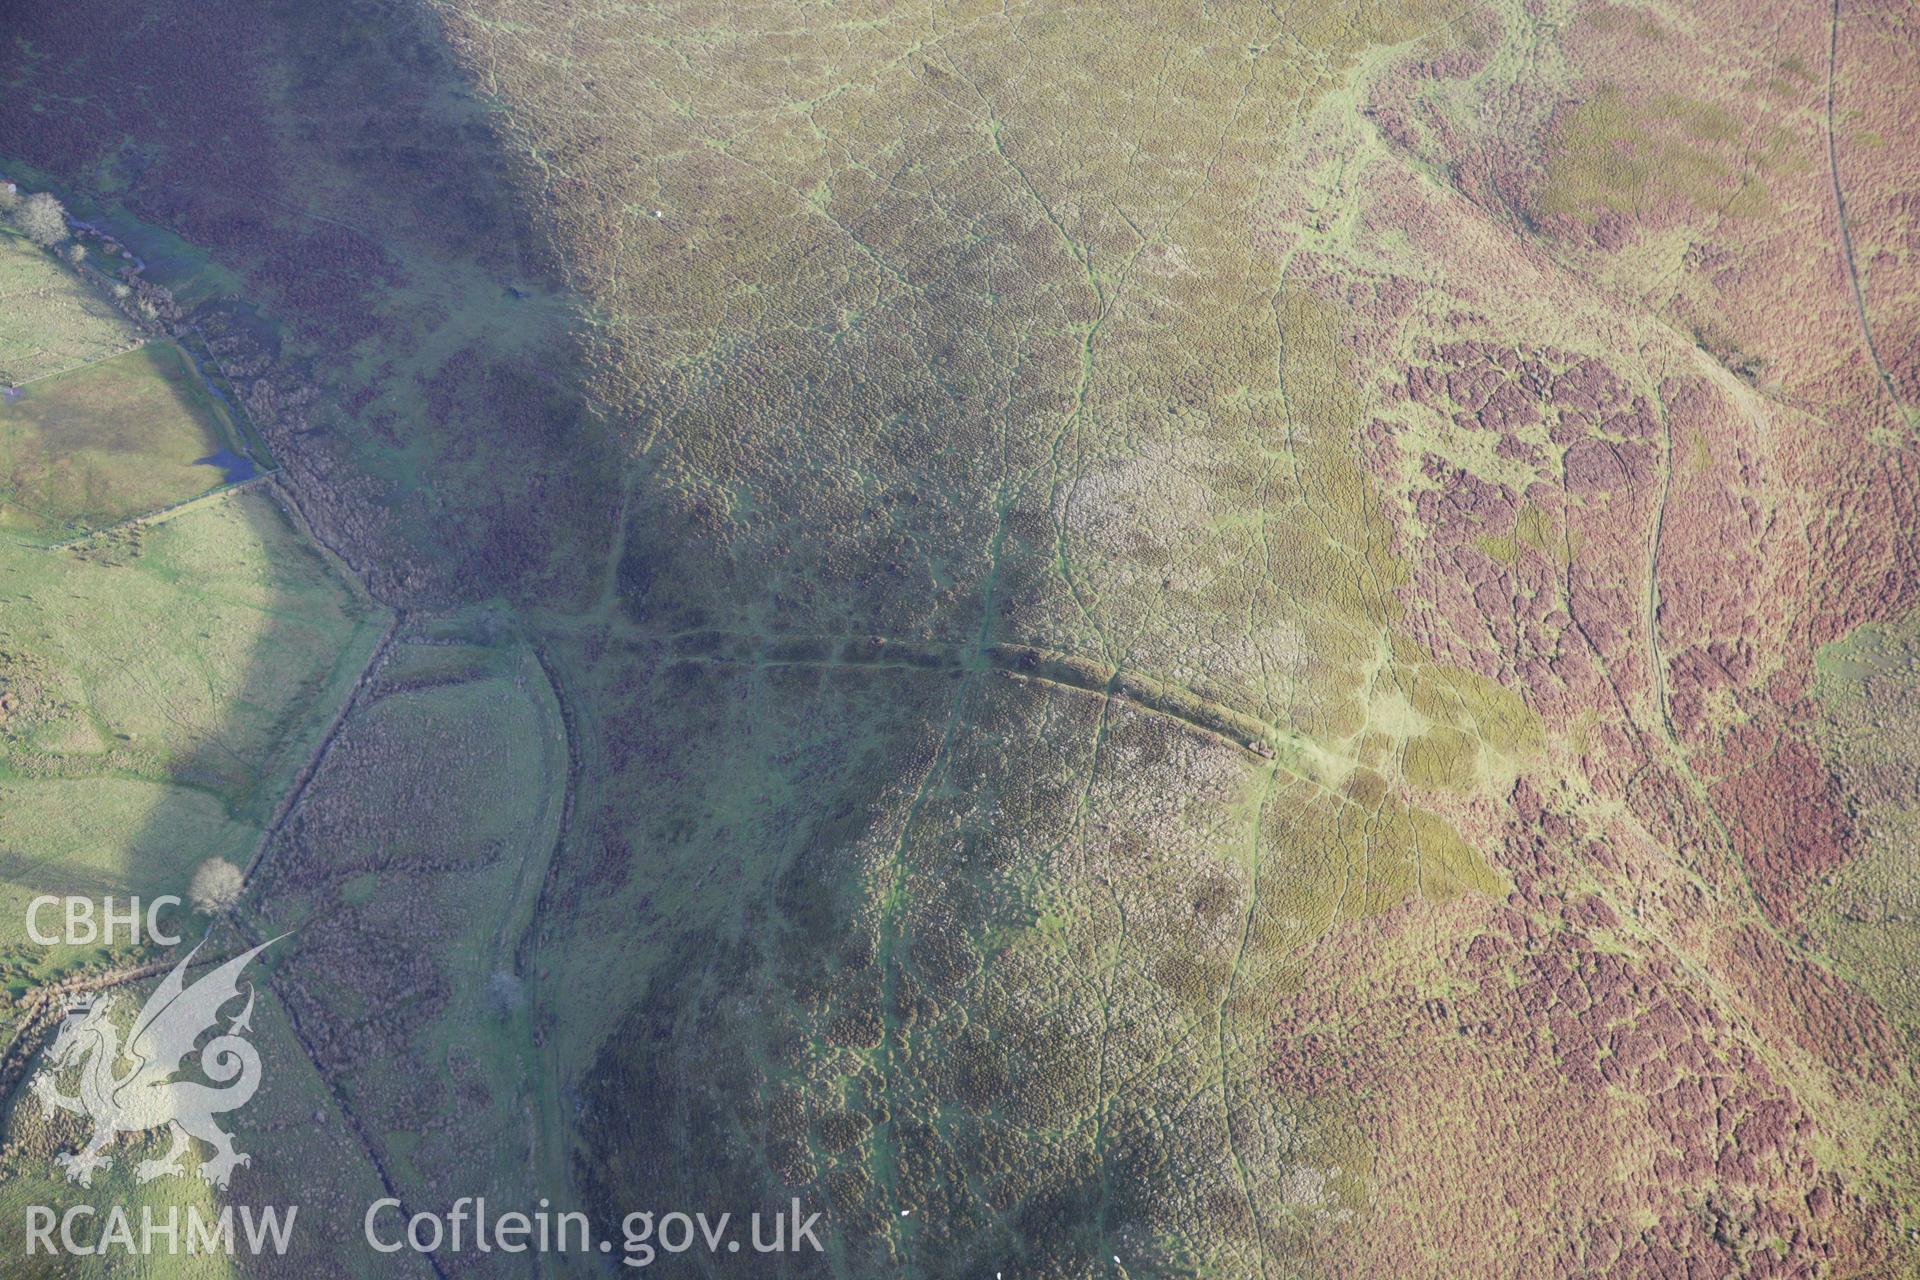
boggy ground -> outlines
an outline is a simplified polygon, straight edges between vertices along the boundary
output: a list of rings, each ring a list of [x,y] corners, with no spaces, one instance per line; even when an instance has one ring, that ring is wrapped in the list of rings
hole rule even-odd
[[[496,2],[363,8],[325,32],[276,7],[146,20],[161,64],[195,65],[194,22],[227,22],[241,65],[212,79],[245,124],[243,177],[194,101],[170,104],[119,159],[134,107],[100,88],[52,130],[0,109],[0,147],[208,246],[288,335],[253,395],[317,523],[396,605],[510,598],[512,633],[552,672],[569,738],[564,831],[515,961],[530,1006],[532,1163],[565,1170],[593,1206],[750,1209],[796,1196],[829,1216],[829,1253],[785,1260],[795,1275],[1880,1275],[1911,1267],[1914,1140],[1903,929],[1849,927],[1848,868],[1885,838],[1887,780],[1812,683],[1819,648],[1914,605],[1915,238],[1895,177],[1913,168],[1911,15],[1887,6],[1767,13],[1597,4],[1079,10],[623,8]],[[134,28],[101,4],[38,19],[30,100]],[[438,928],[392,944],[439,1017],[473,976]],[[358,854],[287,865],[312,898],[361,921]],[[364,1040],[459,1086],[439,1028]],[[355,759],[315,775],[312,821],[354,824]],[[402,696],[343,740],[407,742]],[[397,106],[317,112],[346,86],[389,91]],[[1878,817],[1863,828],[1850,801],[1871,774]],[[513,1052],[481,1054],[490,1104]],[[439,1195],[447,1169],[396,1174]]]

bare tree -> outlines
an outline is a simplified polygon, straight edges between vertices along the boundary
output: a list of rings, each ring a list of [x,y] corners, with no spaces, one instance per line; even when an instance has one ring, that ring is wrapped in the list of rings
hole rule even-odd
[[[505,971],[497,971],[491,975],[487,989],[489,1002],[498,1016],[509,1017],[524,1005],[526,1000],[524,984],[515,974]]]
[[[196,909],[208,915],[224,914],[238,904],[245,886],[244,872],[232,863],[220,858],[212,858],[201,864],[194,874],[189,890],[189,897]]]
[[[19,230],[35,243],[51,248],[68,237],[65,211],[59,200],[49,193],[41,192],[27,197],[16,207],[10,211],[9,216]]]

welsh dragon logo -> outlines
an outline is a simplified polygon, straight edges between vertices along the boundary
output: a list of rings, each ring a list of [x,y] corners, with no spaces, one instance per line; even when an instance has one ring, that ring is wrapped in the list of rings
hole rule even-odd
[[[47,1118],[59,1109],[87,1116],[95,1130],[81,1150],[55,1157],[70,1180],[89,1187],[94,1171],[111,1164],[104,1152],[119,1135],[167,1127],[173,1142],[165,1157],[140,1161],[134,1171],[140,1183],[185,1171],[180,1162],[194,1137],[211,1146],[215,1153],[200,1164],[199,1175],[215,1187],[227,1187],[234,1169],[251,1162],[214,1121],[215,1114],[241,1108],[256,1092],[262,1075],[259,1054],[247,1038],[255,995],[249,985],[244,1008],[198,1054],[199,1069],[214,1085],[174,1078],[202,1035],[217,1025],[222,1007],[242,995],[237,981],[244,967],[277,937],[229,960],[187,987],[185,976],[199,945],[172,969],[140,1010],[122,1048],[112,1017],[118,997],[111,995],[72,1004],[48,1052],[48,1064],[30,1083]],[[78,1096],[61,1093],[55,1077],[75,1065],[81,1070]]]

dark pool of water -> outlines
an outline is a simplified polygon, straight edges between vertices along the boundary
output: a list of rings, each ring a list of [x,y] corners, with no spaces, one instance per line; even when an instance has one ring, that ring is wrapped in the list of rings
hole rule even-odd
[[[223,483],[238,483],[252,478],[259,473],[252,459],[224,448],[217,452],[195,460],[194,465],[218,466],[224,470]]]

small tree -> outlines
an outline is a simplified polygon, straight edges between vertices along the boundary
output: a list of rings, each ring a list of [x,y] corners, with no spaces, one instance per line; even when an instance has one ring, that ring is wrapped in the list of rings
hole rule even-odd
[[[509,1017],[525,1004],[525,992],[523,983],[515,974],[505,971],[495,971],[489,981],[487,991],[489,1001],[497,1015],[504,1018]]]
[[[76,242],[67,246],[64,251],[69,260],[76,266],[82,263],[86,256],[86,247]]]
[[[0,213],[7,213],[16,207],[22,202],[13,184],[0,179]]]
[[[238,904],[245,886],[245,877],[241,869],[232,863],[220,858],[212,858],[201,864],[194,874],[189,890],[189,897],[196,909],[208,915],[223,915]]]
[[[29,196],[10,212],[10,217],[21,232],[36,243],[50,248],[66,239],[68,235],[64,207],[51,193],[41,192]]]

